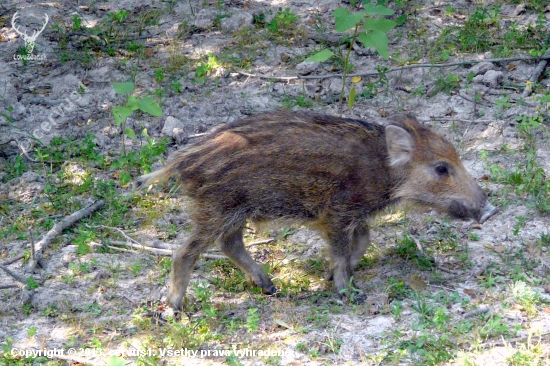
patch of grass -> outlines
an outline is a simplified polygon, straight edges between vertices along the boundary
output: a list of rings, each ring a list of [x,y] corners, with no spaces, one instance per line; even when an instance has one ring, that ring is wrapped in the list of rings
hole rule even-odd
[[[87,133],[83,138],[77,139],[70,137],[65,138],[56,136],[52,140],[50,145],[36,148],[36,159],[52,168],[52,167],[60,165],[69,161],[74,161],[90,163],[94,166],[101,168],[105,168],[105,158],[100,152],[97,146],[93,141],[96,137],[90,133]]]
[[[296,106],[304,108],[309,108],[313,106],[314,102],[314,101],[310,99],[305,95],[291,96],[286,94],[283,96],[283,100],[282,102],[285,109],[289,110]]]
[[[24,357],[18,354],[13,354],[12,349],[13,351],[13,337],[7,336],[6,340],[1,345],[0,364],[8,366],[15,366],[32,365],[36,359],[36,357]]]
[[[225,291],[233,293],[239,293],[244,291],[250,287],[249,283],[243,272],[239,269],[228,259],[216,259],[214,260],[204,261],[203,264],[205,270],[212,274],[211,282],[220,291]]]
[[[251,308],[248,310],[248,314],[246,318],[246,322],[244,326],[248,331],[249,332],[254,332],[258,330],[258,325],[259,319],[258,308]]]
[[[206,83],[207,76],[218,70],[223,67],[218,60],[213,54],[209,54],[206,60],[200,62],[195,71],[193,82],[201,85]]]
[[[284,9],[280,7],[270,22],[265,23],[266,28],[272,33],[281,37],[285,35],[291,34],[296,30],[295,24],[299,18],[297,14],[291,12],[291,8],[286,8]]]
[[[523,309],[527,314],[532,315],[537,314],[536,305],[539,298],[538,294],[528,285],[523,281],[517,281],[508,286],[508,290],[512,295],[515,300]]]
[[[524,116],[517,117],[519,122],[517,125],[518,133],[525,141],[524,148],[520,153],[524,153],[524,158],[519,164],[518,162],[513,170],[508,170],[504,166],[497,164],[493,164],[489,165],[492,180],[498,183],[505,184],[513,186],[517,196],[529,198],[527,202],[542,213],[550,212],[550,182],[546,178],[546,174],[537,158],[536,132],[546,132],[546,126],[542,124],[544,119],[542,114],[534,117]]]
[[[486,322],[484,326],[480,330],[480,336],[484,339],[491,337],[497,337],[505,335],[509,332],[509,326],[505,324],[501,316],[493,315],[486,315],[488,316],[482,317]]]
[[[395,249],[396,254],[403,259],[411,262],[415,266],[420,269],[424,270],[428,270],[432,268],[433,264],[431,259],[419,251],[415,242],[412,237],[408,234],[404,234],[397,242],[397,246]]]
[[[409,339],[404,339],[403,335],[398,331],[394,332],[393,337],[382,342],[389,345],[395,351],[386,355],[385,360],[395,363],[403,362],[406,359],[411,359],[415,364],[424,365],[436,365],[451,360],[454,356],[453,345],[447,334],[441,335],[432,334],[426,330],[414,333],[417,334]]]
[[[544,360],[544,352],[541,341],[535,343],[535,342],[531,340],[531,335],[526,344],[520,344],[514,348],[518,349],[510,356],[506,360],[509,364],[511,366],[538,365],[540,361]]]
[[[446,77],[439,77],[436,79],[435,86],[429,91],[429,96],[437,95],[440,91],[445,93],[450,94],[460,88],[460,82],[461,80],[460,76],[456,75],[450,72]]]
[[[478,5],[462,24],[443,28],[440,35],[433,43],[433,47],[430,47],[429,56],[436,61],[445,60],[452,54],[477,53],[492,51],[496,57],[508,57],[512,55],[518,50],[527,51],[532,55],[539,55],[550,46],[550,39],[547,35],[546,28],[546,21],[543,14],[539,10],[539,15],[535,23],[531,23],[525,26],[521,26],[514,22],[505,27],[499,26],[502,19],[500,3],[486,7]],[[536,4],[529,8],[539,8]],[[539,2],[542,0],[534,0],[533,3]]]
[[[385,292],[388,293],[388,298],[391,299],[402,300],[411,297],[413,293],[412,289],[403,281],[398,281],[393,278],[389,278],[387,281],[385,286],[386,290]]]

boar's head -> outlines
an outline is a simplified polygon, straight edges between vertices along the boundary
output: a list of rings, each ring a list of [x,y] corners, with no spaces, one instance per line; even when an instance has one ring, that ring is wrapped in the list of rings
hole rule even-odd
[[[389,156],[389,164],[401,181],[395,193],[395,197],[434,207],[458,218],[473,218],[481,224],[498,211],[488,200],[487,196],[463,165],[453,145],[444,138],[421,124],[412,115],[396,115],[386,129],[386,140]]]

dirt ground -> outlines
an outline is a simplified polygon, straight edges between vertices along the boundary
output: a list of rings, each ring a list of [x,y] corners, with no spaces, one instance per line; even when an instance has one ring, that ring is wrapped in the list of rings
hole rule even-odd
[[[382,76],[364,76],[346,80],[346,96],[353,85],[359,92],[352,109],[339,100],[342,77],[322,77],[343,72],[339,62],[303,63],[304,59],[325,47],[347,53],[348,43],[337,45],[341,35],[334,30],[333,9],[351,4],[334,0],[258,1],[64,1],[52,2],[8,1],[0,2],[0,107],[0,264],[24,277],[31,246],[65,216],[96,201],[101,181],[116,193],[104,197],[105,207],[68,228],[46,249],[44,259],[33,275],[38,286],[22,285],[4,271],[0,271],[0,343],[4,348],[0,364],[116,364],[115,355],[132,364],[279,364],[283,365],[362,364],[550,365],[550,257],[550,212],[534,202],[534,195],[547,199],[550,189],[545,183],[550,167],[547,125],[550,78],[543,72],[532,95],[521,96],[538,63],[525,49],[512,49],[509,60],[498,61],[497,42],[480,52],[440,51],[442,30],[463,28],[477,9],[488,9],[486,28],[498,35],[517,23],[520,30],[539,22],[538,32],[530,35],[548,41],[550,10],[519,7],[515,2],[391,1],[386,5],[397,12],[391,19],[407,14],[407,21],[388,33],[391,58],[385,61],[375,50],[356,45],[350,55],[354,73],[375,72],[380,66],[388,69]],[[372,219],[372,246],[354,275],[358,286],[369,295],[365,304],[338,304],[330,295],[330,285],[324,280],[327,252],[316,232],[299,226],[248,228],[247,243],[272,238],[272,243],[250,247],[255,259],[270,266],[281,293],[268,298],[246,283],[237,269],[215,255],[202,259],[194,272],[190,291],[199,305],[178,323],[161,303],[169,271],[169,257],[126,246],[128,252],[100,249],[103,243],[128,242],[127,236],[145,245],[182,243],[189,230],[185,199],[173,187],[135,194],[117,166],[124,142],[126,151],[138,151],[146,144],[143,129],[155,141],[166,138],[167,149],[136,168],[128,169],[132,179],[143,173],[143,167],[160,168],[166,156],[221,123],[229,123],[252,114],[282,108],[356,118],[384,124],[388,115],[407,110],[456,145],[466,166],[501,211],[483,225],[448,218],[431,209],[396,208]],[[162,116],[134,112],[125,123],[138,137],[132,140],[113,119],[113,108],[125,104],[125,97],[115,92],[111,83],[133,81],[136,96],[151,96],[161,104]],[[20,60],[24,28],[28,35],[43,26],[46,13],[49,22],[35,40],[34,59]],[[59,137],[85,142],[53,164],[51,160]],[[454,66],[395,69],[412,63],[458,63]],[[506,170],[525,178],[519,183],[497,177]],[[48,359],[23,352],[64,350]],[[276,355],[244,354],[253,351],[276,350]],[[432,260],[423,260],[416,247],[420,246]],[[25,253],[25,258],[6,265],[7,260]],[[527,174],[540,168],[537,181]],[[112,14],[128,13],[121,21]],[[82,182],[96,181],[89,190]],[[11,27],[15,10],[17,31]],[[469,310],[487,309],[471,316]]]

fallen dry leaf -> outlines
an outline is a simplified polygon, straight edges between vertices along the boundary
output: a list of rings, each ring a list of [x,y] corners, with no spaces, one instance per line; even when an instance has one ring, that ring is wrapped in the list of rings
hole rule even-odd
[[[412,275],[409,281],[409,284],[415,291],[420,292],[426,289],[426,283],[420,277],[416,275]]]

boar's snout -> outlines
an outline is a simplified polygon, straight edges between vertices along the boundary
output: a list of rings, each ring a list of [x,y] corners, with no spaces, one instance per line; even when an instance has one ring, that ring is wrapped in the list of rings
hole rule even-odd
[[[450,203],[449,211],[451,215],[461,219],[473,218],[482,225],[486,221],[492,216],[498,212],[498,208],[494,206],[487,200],[485,200],[481,208],[473,210],[469,210],[464,204],[456,200],[455,200]]]
[[[486,201],[485,206],[480,210],[479,219],[477,216],[476,219],[480,224],[482,224],[499,211],[499,209],[491,204],[489,201]]]

